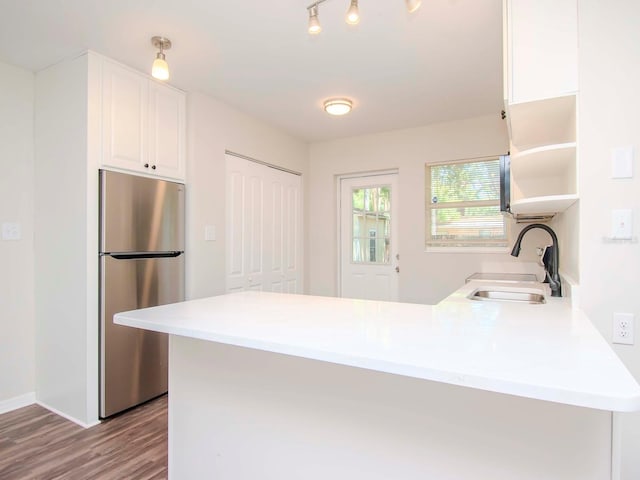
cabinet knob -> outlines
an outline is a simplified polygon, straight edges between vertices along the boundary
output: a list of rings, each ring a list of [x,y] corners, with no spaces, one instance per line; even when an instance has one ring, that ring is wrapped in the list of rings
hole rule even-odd
[[[148,168],[149,166],[148,162],[147,164],[146,162],[144,165],[145,168]]]
[[[156,165],[152,165],[151,169],[152,168],[154,171],[156,169]]]

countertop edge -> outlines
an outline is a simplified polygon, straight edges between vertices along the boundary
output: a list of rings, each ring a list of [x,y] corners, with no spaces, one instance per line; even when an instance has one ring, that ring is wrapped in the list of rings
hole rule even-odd
[[[619,412],[632,412],[640,410],[640,387],[637,395],[628,396],[614,395],[608,396],[585,391],[579,392],[538,384],[532,384],[501,379],[496,377],[476,375],[463,372],[457,372],[451,369],[435,369],[393,362],[379,358],[364,357],[333,351],[327,351],[294,345],[269,342],[241,337],[218,334],[173,326],[168,326],[135,318],[131,316],[135,311],[116,314],[113,319],[116,324],[196,339],[314,360],[415,378],[430,381],[528,398],[565,404],[580,407]]]

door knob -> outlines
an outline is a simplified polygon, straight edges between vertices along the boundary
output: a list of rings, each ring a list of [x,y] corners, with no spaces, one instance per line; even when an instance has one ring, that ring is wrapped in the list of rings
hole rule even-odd
[[[398,265],[397,267],[396,265],[395,270],[398,274],[400,270],[399,266]]]

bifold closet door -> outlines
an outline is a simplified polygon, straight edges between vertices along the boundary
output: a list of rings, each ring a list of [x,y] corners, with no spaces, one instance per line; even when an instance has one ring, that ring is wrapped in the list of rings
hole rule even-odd
[[[301,294],[302,230],[301,179],[299,175],[283,171],[227,153],[226,160],[226,291],[258,290]]]

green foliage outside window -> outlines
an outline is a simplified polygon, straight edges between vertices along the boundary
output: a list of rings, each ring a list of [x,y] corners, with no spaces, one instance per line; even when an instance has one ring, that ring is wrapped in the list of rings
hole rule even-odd
[[[461,246],[479,245],[496,246],[506,245],[507,233],[504,219],[500,212],[500,158],[485,159],[426,166],[427,193],[426,204],[426,245]]]

